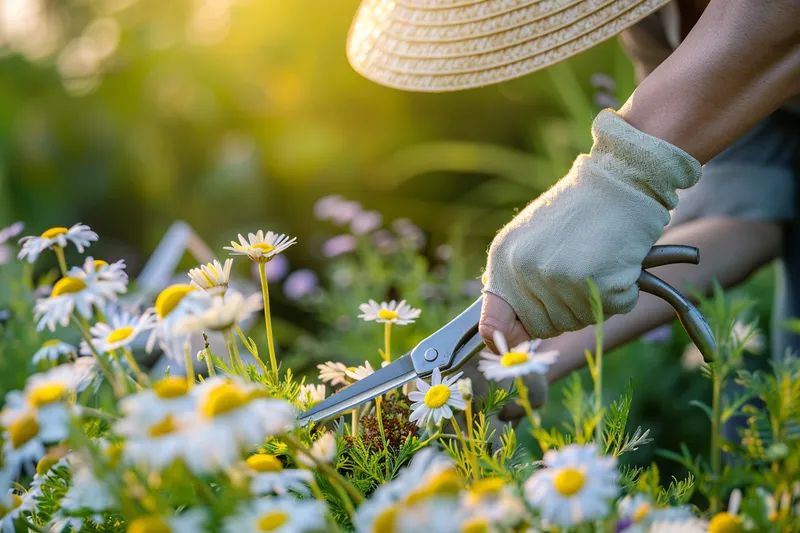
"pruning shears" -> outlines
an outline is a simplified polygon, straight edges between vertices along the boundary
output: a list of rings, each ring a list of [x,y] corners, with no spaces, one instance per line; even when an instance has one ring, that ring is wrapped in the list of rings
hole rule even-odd
[[[408,353],[363,379],[352,384],[321,402],[299,417],[299,423],[320,422],[350,411],[360,405],[418,378],[429,377],[437,367],[443,376],[455,372],[484,347],[484,343],[478,331],[483,295],[464,311],[443,327],[422,341]],[[699,252],[697,248],[679,245],[660,245],[652,248],[643,262],[641,274],[637,282],[640,290],[654,295],[664,300],[674,308],[681,323],[706,360],[712,360],[716,344],[711,328],[696,307],[676,289],[646,270],[663,265],[682,263],[699,264]]]

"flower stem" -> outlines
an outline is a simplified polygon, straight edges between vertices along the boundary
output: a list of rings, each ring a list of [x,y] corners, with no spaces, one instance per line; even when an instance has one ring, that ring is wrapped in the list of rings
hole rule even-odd
[[[383,447],[384,457],[385,455],[386,476],[388,482],[389,476],[389,471],[388,448],[383,425],[382,416],[381,403],[382,405],[382,396],[375,397],[376,409],[376,416],[378,424]]]
[[[385,343],[384,354],[384,358],[386,362],[391,362],[391,328],[392,324],[390,321],[386,321],[384,329],[384,339]]]
[[[714,368],[712,396],[712,410],[711,447],[710,451],[711,465],[712,487],[709,502],[710,512],[715,513],[719,512],[721,499],[721,486],[720,482],[721,470],[721,449],[722,445],[721,428],[721,423],[722,413],[721,402],[723,374],[720,370],[719,363],[716,363]]]
[[[244,364],[241,358],[236,341],[233,334],[233,329],[229,329],[227,333],[230,339],[230,343],[232,347],[232,351],[233,355],[243,377],[246,381],[251,382],[250,377]]]
[[[356,437],[358,433],[358,419],[359,421],[358,413],[358,409],[356,408],[351,411],[351,421],[352,419],[351,428],[351,436]]]
[[[190,344],[187,341],[184,346],[184,354],[186,370],[186,377],[189,389],[191,389],[195,382],[195,377],[193,361],[191,354]]]
[[[141,370],[131,351],[127,347],[122,347],[123,355],[126,361],[133,371],[137,378],[137,380],[140,384],[145,386],[149,385],[149,379],[147,375]]]
[[[64,250],[61,246],[55,245],[53,248],[54,251],[58,260],[59,267],[63,276],[67,277],[67,266],[65,258]]]
[[[297,438],[288,433],[283,435],[283,440],[298,452],[308,457],[322,473],[337,480],[346,491],[351,498],[353,502],[360,505],[364,501],[364,497],[358,490],[336,471],[336,469],[327,464],[316,459],[303,445]]]
[[[37,533],[48,533],[48,531],[34,524],[30,521],[26,519],[22,518],[21,521],[26,528],[31,530]]]
[[[481,478],[478,462],[476,446],[474,445],[473,424],[472,401],[466,401],[465,417],[467,428],[467,434],[470,444],[469,448],[470,454],[469,454],[473,469],[473,475],[474,479],[479,479]]]
[[[274,346],[270,308],[268,284],[266,272],[266,262],[260,262],[259,265],[262,293],[264,304],[264,312],[266,327],[267,341],[269,353],[271,369],[277,384],[278,378],[278,369]]]
[[[120,397],[124,395],[124,391],[120,391],[117,384],[112,371],[102,357],[96,350],[92,342],[92,338],[89,334],[87,329],[77,315],[73,314],[71,318],[73,323],[79,331],[81,335],[84,339],[101,368],[108,382],[111,383],[113,389],[116,397]]]
[[[355,516],[355,512],[356,512],[351,499],[336,480],[332,477],[328,477],[329,481],[336,491],[342,501],[349,516],[352,522]]]
[[[595,441],[598,448],[601,452],[605,448],[604,439],[604,417],[602,416],[603,406],[603,353],[602,324],[598,324],[595,329],[596,335],[596,354],[594,366],[594,408],[595,414],[598,418],[595,428]]]
[[[537,435],[541,427],[541,422],[538,416],[534,412],[529,400],[528,389],[522,377],[517,377],[515,380],[515,384],[519,392],[519,398],[517,402],[523,409],[526,415],[530,421],[532,426],[532,434],[539,443],[543,453],[547,450],[539,439]]]
[[[236,323],[235,328],[237,333],[242,342],[257,362],[261,368],[265,376],[268,374],[268,368],[259,356],[256,346],[251,344],[250,340],[245,336],[240,327]]]
[[[207,335],[204,330],[203,334],[204,344],[204,359],[205,359],[209,374],[210,377],[216,376],[216,371],[214,365],[213,358],[213,354],[211,350]]]
[[[428,445],[428,444],[442,435],[440,430],[437,430],[435,433],[425,440],[420,442],[415,450],[416,451]]]

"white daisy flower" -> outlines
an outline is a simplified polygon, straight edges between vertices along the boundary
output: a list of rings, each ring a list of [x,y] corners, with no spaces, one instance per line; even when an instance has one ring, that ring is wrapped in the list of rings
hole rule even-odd
[[[310,468],[315,467],[317,463],[328,464],[332,464],[337,454],[337,444],[335,435],[331,432],[327,432],[314,442],[309,450],[312,459],[304,454],[299,454],[296,460],[301,464]]]
[[[72,520],[76,519],[75,515],[83,516],[78,523],[82,524],[87,512],[96,513],[91,519],[102,522],[102,513],[116,507],[117,503],[113,490],[105,483],[96,477],[87,459],[72,453],[69,460],[71,468],[71,477],[70,486],[60,503],[61,508],[53,520],[66,519],[72,515]]]
[[[301,386],[298,394],[297,399],[307,409],[324,400],[326,395],[326,388],[324,384],[305,384]]]
[[[347,379],[348,367],[342,363],[330,361],[316,366],[320,370],[319,379],[324,383],[329,383],[333,388],[337,385],[341,385],[345,386],[351,384]]]
[[[553,450],[546,452],[544,459],[545,468],[538,470],[524,483],[524,493],[529,504],[540,511],[542,518],[550,523],[565,527],[605,517],[609,511],[609,501],[618,493],[616,461],[613,457],[598,456],[596,446],[572,444],[557,451]]]
[[[419,378],[416,382],[416,390],[408,394],[409,399],[414,402],[410,407],[411,411],[409,421],[415,421],[419,427],[424,427],[429,421],[433,421],[437,427],[445,420],[453,417],[453,408],[463,410],[467,406],[458,389],[457,382],[462,373],[460,372],[443,380],[439,368],[435,368],[431,377],[430,385]]]
[[[69,466],[69,460],[65,457],[59,457],[53,454],[46,454],[37,464],[36,471],[31,482],[29,491],[23,497],[23,501],[30,499],[35,500],[43,495],[42,486],[47,481],[55,476],[60,468]]]
[[[29,263],[33,263],[43,251],[54,246],[58,246],[65,249],[71,241],[80,253],[93,242],[98,240],[98,235],[85,225],[78,223],[69,228],[63,227],[54,227],[45,231],[39,236],[29,236],[21,238],[19,243],[22,247],[18,255],[18,259],[27,258]]]
[[[37,421],[37,415],[35,411],[15,412],[12,418],[7,408],[3,412],[3,419],[0,424],[4,429],[2,433],[2,439],[4,443],[2,449],[2,455],[4,462],[4,471],[14,480],[26,465],[37,462],[46,452],[44,443],[40,435],[40,427]]]
[[[182,361],[184,356],[183,346],[188,340],[188,334],[178,332],[179,328],[188,317],[201,313],[210,305],[210,297],[209,293],[196,290],[193,286],[186,284],[177,284],[166,288],[157,297],[153,308],[157,318],[157,322],[147,342],[146,350],[151,353],[157,341],[161,348],[170,359]]]
[[[137,393],[121,399],[119,405],[124,416],[115,427],[115,431],[123,436],[140,435],[143,427],[162,421],[165,417],[170,416],[180,419],[194,412],[197,402],[197,397],[194,390],[190,391],[188,381],[182,376],[172,376],[154,383],[152,388],[143,390]]]
[[[702,520],[695,518],[689,518],[684,520],[668,521],[654,521],[647,531],[649,533],[709,533],[708,523]]]
[[[13,533],[16,531],[14,521],[20,517],[21,513],[35,509],[36,505],[36,501],[32,499],[25,500],[25,499],[12,491],[8,491],[8,493],[0,495],[0,533]]]
[[[67,275],[81,279],[88,283],[87,280],[91,280],[98,291],[109,300],[113,300],[115,295],[126,292],[128,281],[128,276],[125,270],[125,261],[121,260],[110,264],[105,261],[93,259],[92,257],[87,257],[84,261],[82,267],[73,267],[68,271]]]
[[[156,318],[151,311],[147,311],[141,315],[137,316],[124,312],[116,313],[107,318],[108,323],[98,322],[90,329],[93,346],[98,353],[110,352],[129,345],[143,332],[154,327]]]
[[[53,362],[57,362],[62,355],[77,354],[78,352],[76,348],[68,343],[57,339],[52,339],[43,343],[41,347],[34,353],[32,361],[36,366],[43,360],[47,360]]]
[[[225,519],[222,530],[226,533],[304,533],[328,530],[325,518],[326,506],[318,500],[299,500],[288,497],[256,500],[245,506],[240,507],[234,515]]]
[[[193,416],[184,419],[184,432],[188,448],[187,465],[194,471],[200,473],[227,467],[237,462],[243,449],[259,446],[267,437],[281,435],[295,426],[297,412],[288,402],[267,397],[265,390],[256,384],[245,384],[238,381],[218,377],[207,379],[193,390],[198,398],[198,404]]]
[[[222,264],[216,260],[196,268],[189,270],[188,275],[191,280],[191,285],[199,289],[207,291],[219,291],[223,292],[227,290],[228,286],[233,259],[229,258]]]
[[[127,533],[201,533],[206,530],[205,526],[207,519],[205,512],[199,509],[190,509],[178,515],[163,516],[151,515],[139,517],[128,522]]]
[[[246,297],[237,291],[230,289],[224,295],[220,294],[213,295],[209,306],[202,312],[186,317],[178,328],[178,332],[195,332],[204,330],[223,331],[230,329],[236,324],[245,320],[253,313],[259,311],[263,308],[262,297],[259,292]]]
[[[390,323],[400,325],[405,325],[413,323],[421,315],[421,310],[409,306],[404,299],[398,303],[394,299],[387,303],[382,301],[379,305],[375,300],[369,300],[369,302],[359,306],[360,311],[363,313],[357,316],[366,321],[375,321],[379,323]]]
[[[245,255],[254,261],[265,262],[269,261],[278,254],[285,250],[296,242],[296,238],[289,238],[287,235],[274,233],[270,230],[265,234],[261,229],[255,234],[249,232],[247,240],[243,235],[239,234],[239,242],[231,241],[231,246],[223,248],[230,251],[232,255]]]
[[[263,496],[273,493],[283,495],[290,491],[305,495],[309,494],[309,485],[313,480],[313,473],[307,470],[293,469],[284,469],[282,464],[278,458],[269,454],[260,453],[248,457],[245,463],[247,475],[250,479],[250,490],[254,495]]]
[[[500,527],[504,530],[521,523],[526,513],[525,505],[517,496],[513,487],[508,480],[497,477],[489,477],[475,480],[469,490],[462,494],[461,501],[461,506],[476,528],[480,521],[486,522],[489,531],[494,527]]]
[[[541,342],[540,340],[526,341],[510,349],[503,334],[495,330],[493,337],[495,345],[501,355],[497,355],[488,350],[484,350],[480,354],[481,359],[477,367],[487,379],[497,381],[519,378],[532,373],[545,375],[549,367],[557,359],[559,352],[554,350],[540,353],[535,351]]]
[[[146,470],[161,471],[174,463],[177,459],[184,458],[189,452],[185,434],[182,430],[181,422],[176,415],[167,415],[159,421],[138,428],[136,434],[129,433],[123,447],[123,456],[128,463]]]
[[[348,383],[357,382],[374,373],[373,369],[368,361],[365,361],[365,364],[357,367],[349,367],[345,370],[345,374],[346,378],[349,378]]]
[[[41,331],[46,327],[51,331],[55,331],[56,325],[67,326],[74,311],[76,311],[85,318],[90,318],[93,314],[93,305],[102,308],[110,301],[115,300],[118,294],[126,291],[125,285],[115,282],[99,282],[96,277],[82,275],[84,271],[80,269],[75,273],[73,268],[70,272],[78,275],[69,275],[57,280],[48,298],[39,298],[35,305],[34,312],[35,320],[37,320],[37,331]]]
[[[722,533],[739,532],[743,530],[742,525],[742,518],[739,514],[739,509],[742,499],[742,492],[738,489],[734,489],[731,494],[729,500],[727,510],[716,514],[711,519],[708,524],[708,533]]]

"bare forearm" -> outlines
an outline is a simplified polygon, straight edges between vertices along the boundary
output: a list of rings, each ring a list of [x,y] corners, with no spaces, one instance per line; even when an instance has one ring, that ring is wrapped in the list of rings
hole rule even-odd
[[[767,2],[748,0],[712,0],[696,25],[678,49],[643,82],[619,112],[634,127],[682,148],[704,164],[793,95],[800,93],[800,2],[793,0],[771,0]]]
[[[779,252],[780,230],[777,223],[758,222],[729,218],[707,218],[688,223],[669,230],[658,243],[663,244],[686,244],[700,248],[701,265],[671,265],[652,270],[652,272],[685,293],[691,287],[704,291],[710,291],[714,278],[726,288],[744,280],[757,269],[775,258]],[[605,349],[610,350],[634,339],[649,331],[674,319],[674,312],[669,305],[654,296],[642,294],[634,310],[630,313],[613,317],[604,324]],[[552,383],[586,364],[584,351],[594,349],[594,333],[591,327],[579,331],[566,333],[556,338],[544,340],[541,350],[556,349],[562,354],[551,368],[548,378]]]

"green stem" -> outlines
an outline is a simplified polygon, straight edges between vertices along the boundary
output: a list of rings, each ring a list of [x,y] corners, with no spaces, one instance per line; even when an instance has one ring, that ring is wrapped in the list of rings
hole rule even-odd
[[[325,502],[326,501],[324,495],[315,479],[312,477],[309,481],[309,485],[316,499],[320,501]]]
[[[382,412],[381,408],[382,398],[379,396],[375,398],[376,406],[376,415],[383,447],[383,451],[385,458],[386,474],[386,478],[388,482],[389,476],[389,471],[388,448],[383,425],[382,416]]]
[[[230,365],[231,370],[235,372],[241,372],[242,370],[237,367],[236,359],[234,355],[233,348],[231,341],[231,338],[228,334],[228,332],[222,332],[222,334],[228,354],[228,361]]]
[[[196,380],[194,370],[193,359],[191,355],[191,350],[189,342],[187,341],[184,346],[184,354],[186,370],[186,377],[189,389],[191,389],[194,385]]]
[[[236,323],[235,328],[237,333],[242,342],[248,350],[248,351],[255,359],[261,368],[264,375],[268,375],[268,369],[264,362],[262,361],[254,344],[251,346],[250,340],[245,336],[240,327]]]
[[[270,308],[268,284],[266,273],[266,262],[259,262],[259,268],[263,300],[264,302],[264,314],[265,318],[267,339],[270,361],[272,372],[277,384],[278,378],[278,369],[274,346]]]
[[[721,426],[722,411],[721,402],[723,375],[717,362],[714,367],[712,401],[712,412],[711,447],[710,451],[711,463],[712,488],[709,500],[709,504],[711,513],[717,513],[720,509],[721,495],[720,491],[721,487],[720,481],[721,471],[721,449],[722,445]]]
[[[349,516],[352,522],[355,516],[355,509],[351,500],[346,493],[339,484],[334,478],[329,477],[328,479],[331,484],[334,488],[342,501]]]
[[[442,435],[441,431],[437,431],[433,434],[427,439],[423,441],[419,442],[417,447],[415,450],[415,452],[420,449],[428,445],[428,444]]]
[[[538,433],[541,429],[541,422],[538,416],[534,412],[529,400],[528,389],[522,377],[518,377],[514,380],[519,393],[519,398],[517,402],[523,409],[526,415],[530,421],[532,426],[532,435],[538,442],[543,453],[547,451],[546,448],[539,438]]]
[[[29,521],[25,519],[20,519],[20,522],[27,528],[37,533],[50,533],[44,529],[43,529]]]
[[[236,341],[233,334],[233,329],[231,328],[227,333],[230,339],[230,343],[232,348],[232,352],[236,362],[244,379],[249,382],[251,381],[247,369],[244,364],[241,358]]]
[[[388,321],[385,323],[384,334],[385,347],[384,350],[384,358],[386,362],[391,362],[391,342],[390,344],[391,336],[391,329],[392,323]]]
[[[62,276],[67,276],[67,266],[63,249],[60,246],[56,245],[53,248],[53,249],[57,257],[60,270],[61,270]]]
[[[212,355],[209,349],[206,348],[204,351],[204,359],[206,363],[209,375],[210,377],[216,376],[216,373],[212,358]]]
[[[473,423],[472,403],[471,399],[466,401],[465,419],[467,426],[467,435],[470,443],[469,448],[469,454],[473,469],[473,477],[478,480],[481,477],[479,467],[476,448],[474,444]]]
[[[92,342],[92,339],[88,332],[88,330],[77,316],[74,313],[71,318],[73,323],[79,331],[84,340],[86,341],[93,355],[98,362],[108,382],[111,383],[113,389],[116,397],[121,397],[125,393],[118,390],[118,386],[111,370],[101,356],[96,350]]]
[[[139,383],[146,386],[149,385],[149,379],[147,375],[141,370],[131,351],[127,347],[122,347],[123,355],[126,361],[133,371],[136,376]]]
[[[594,369],[595,369],[594,384],[594,406],[595,414],[598,418],[595,429],[595,439],[598,449],[602,451],[604,448],[604,418],[601,413],[603,408],[603,365],[602,324],[598,324],[595,329],[596,341],[596,355]]]
[[[354,408],[351,413],[351,436],[355,438],[358,434],[358,423],[359,419],[358,412],[358,408]]]
[[[298,452],[308,457],[323,474],[336,479],[347,492],[355,503],[359,505],[364,501],[363,495],[331,466],[323,462],[317,460],[304,446],[297,438],[288,433],[283,435],[283,439]]]

